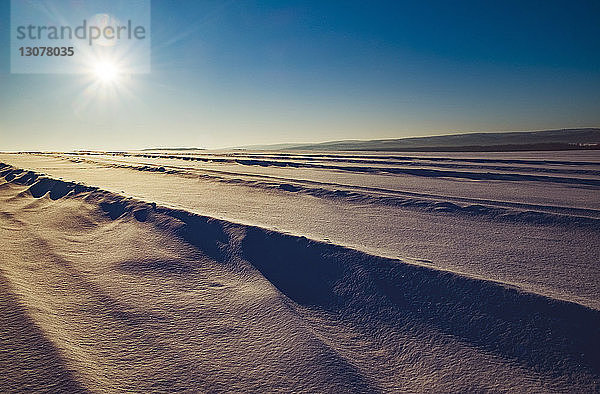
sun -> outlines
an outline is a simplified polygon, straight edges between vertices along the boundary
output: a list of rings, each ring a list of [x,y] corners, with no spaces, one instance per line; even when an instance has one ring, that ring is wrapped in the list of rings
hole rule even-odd
[[[138,86],[135,81],[131,76],[131,69],[129,63],[123,59],[110,53],[97,53],[90,50],[86,55],[81,57],[81,74],[80,82],[82,86],[82,90],[80,95],[77,100],[77,104],[74,109],[78,113],[88,108],[110,108],[114,108],[138,99],[134,92],[134,88]]]
[[[96,77],[100,82],[107,83],[115,82],[118,78],[120,73],[119,69],[114,63],[106,61],[99,61],[94,67],[93,72]]]

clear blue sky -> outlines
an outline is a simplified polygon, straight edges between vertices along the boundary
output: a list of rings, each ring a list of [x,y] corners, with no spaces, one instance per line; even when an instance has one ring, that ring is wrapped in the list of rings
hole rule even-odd
[[[10,75],[9,42],[10,1],[0,0],[0,150],[37,149],[127,149],[161,146],[221,147],[282,142],[314,142],[341,139],[390,138],[474,131],[522,130],[590,126],[600,126],[600,1],[429,1],[425,2],[383,1],[178,1],[154,0],[152,4],[152,74],[134,75],[127,81],[127,92],[116,92],[110,97],[85,99],[85,82],[81,75]]]

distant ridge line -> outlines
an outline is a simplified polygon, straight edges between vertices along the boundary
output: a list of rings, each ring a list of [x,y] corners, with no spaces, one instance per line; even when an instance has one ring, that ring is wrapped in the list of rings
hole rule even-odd
[[[574,128],[552,130],[505,132],[479,132],[419,137],[411,137],[391,139],[357,140],[346,140],[317,143],[300,143],[244,146],[238,148],[245,149],[274,150],[319,150],[364,151],[410,151],[473,152],[541,151],[558,150],[600,150],[600,128]]]
[[[141,151],[161,151],[165,150],[178,151],[190,151],[201,150],[205,150],[205,148],[185,147],[168,147],[160,148],[157,147],[153,148],[149,148],[141,149]]]

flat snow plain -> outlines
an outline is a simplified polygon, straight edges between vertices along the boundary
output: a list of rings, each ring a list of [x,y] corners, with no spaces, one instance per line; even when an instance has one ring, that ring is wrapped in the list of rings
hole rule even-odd
[[[20,327],[21,335],[3,337],[0,388],[26,384],[32,389],[169,391],[174,390],[229,391],[462,391],[467,390],[598,391],[600,383],[600,153],[592,151],[485,154],[431,153],[203,151],[188,152],[150,151],[106,154],[0,154],[0,214],[3,329],[9,333]]]

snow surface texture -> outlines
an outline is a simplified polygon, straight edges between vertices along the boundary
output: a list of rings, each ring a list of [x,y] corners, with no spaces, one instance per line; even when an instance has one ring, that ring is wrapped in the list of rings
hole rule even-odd
[[[483,180],[492,190],[481,187],[469,196],[468,184],[439,194],[440,185],[422,182],[420,193],[414,190],[420,181],[384,171],[371,174],[368,182],[353,169],[322,173],[255,172],[273,167],[268,164],[246,164],[158,157],[77,155],[32,156],[2,155],[0,169],[0,294],[1,322],[0,391],[48,389],[52,391],[282,391],[287,392],[472,391],[485,390],[594,392],[600,390],[600,313],[598,306],[598,218],[595,200],[584,198],[597,192],[595,184],[522,179]],[[509,201],[490,198],[508,182],[518,183],[512,189],[548,187],[555,195],[516,197]],[[598,162],[583,160],[584,164],[515,163],[527,167],[595,171]],[[450,245],[475,231],[489,242],[474,250]],[[399,259],[404,241],[413,259]],[[314,221],[318,215],[339,215],[350,215],[342,221],[336,216]],[[463,256],[459,262],[436,259],[446,250],[450,260]],[[215,154],[215,158],[236,158],[237,154]],[[428,233],[402,239],[410,231]],[[300,210],[295,218],[284,205]],[[368,227],[367,218],[383,227]],[[504,257],[493,256],[500,250],[510,253]],[[521,237],[532,237],[530,242],[519,243]],[[331,229],[347,222],[347,228]],[[596,179],[590,172],[582,178]]]

